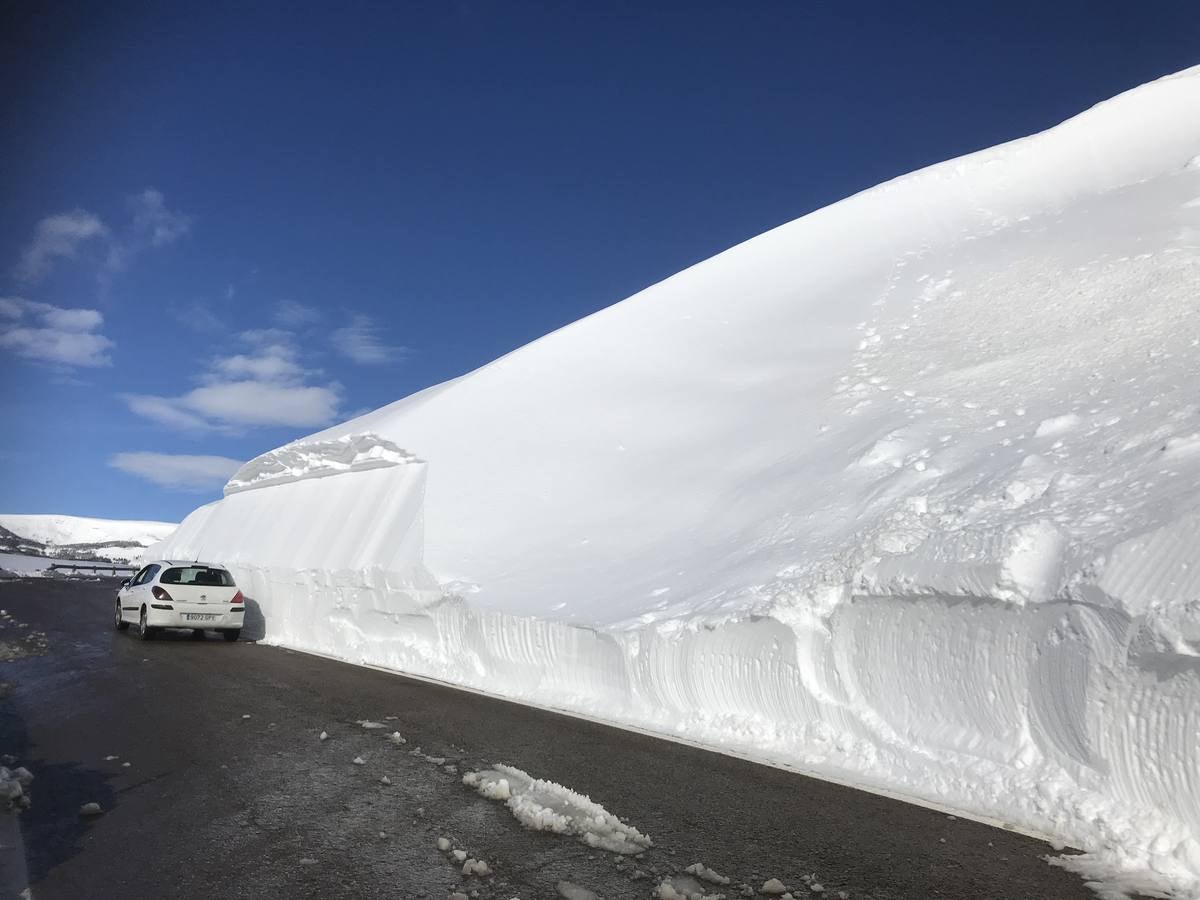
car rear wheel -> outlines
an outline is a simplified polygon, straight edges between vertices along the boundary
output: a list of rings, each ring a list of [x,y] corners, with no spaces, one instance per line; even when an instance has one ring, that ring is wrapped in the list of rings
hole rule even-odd
[[[147,612],[145,607],[143,607],[140,614],[139,623],[139,632],[138,636],[142,641],[152,640],[155,636],[157,632],[156,628],[149,627],[147,623]]]
[[[240,635],[240,629],[235,630],[226,630],[222,632],[222,635],[225,640],[230,642],[237,641]]]
[[[127,631],[130,624],[122,619],[122,611],[119,599],[116,604],[115,619],[115,629],[118,631]]]

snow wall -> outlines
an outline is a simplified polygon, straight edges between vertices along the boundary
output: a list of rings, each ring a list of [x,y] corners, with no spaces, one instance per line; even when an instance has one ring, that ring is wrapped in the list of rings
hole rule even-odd
[[[1047,132],[904,176],[764,234],[473,372],[253,460],[231,480],[223,500],[195,511],[168,542],[167,555],[226,562],[262,613],[267,641],[433,678],[725,749],[1030,829],[1092,852],[1087,860],[1183,896],[1200,895],[1200,170],[1200,67],[1125,93]]]

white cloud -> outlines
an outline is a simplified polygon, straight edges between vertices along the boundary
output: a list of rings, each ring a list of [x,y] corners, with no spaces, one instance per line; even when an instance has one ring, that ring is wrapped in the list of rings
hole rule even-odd
[[[135,257],[147,249],[166,246],[174,242],[188,233],[192,221],[190,216],[167,208],[163,194],[151,187],[129,198],[128,204],[131,214],[131,222],[121,233],[110,239],[108,256],[100,274],[102,284],[106,283],[114,274],[128,269]]]
[[[100,332],[103,325],[103,315],[95,309],[66,308],[15,298],[0,298],[0,347],[28,359],[71,367],[98,367],[111,365],[109,352],[116,344]]]
[[[331,339],[336,350],[356,363],[370,365],[387,363],[405,354],[405,348],[385,345],[378,337],[378,328],[370,317],[363,315],[353,315],[350,324],[332,332]]]
[[[340,398],[337,391],[332,387],[279,384],[257,381],[237,381],[208,385],[194,390],[181,399],[185,406],[218,421],[243,425],[272,425],[306,427],[326,425],[335,419]]]
[[[37,223],[33,239],[23,252],[15,272],[20,281],[31,282],[45,275],[57,259],[74,259],[77,255],[80,245],[94,238],[108,238],[109,229],[98,216],[85,210],[77,209],[72,211],[48,216]]]
[[[77,259],[81,246],[93,240],[100,241],[106,252],[98,264],[97,276],[102,289],[106,287],[114,275],[129,268],[136,256],[148,249],[167,246],[187,234],[193,221],[190,216],[167,207],[163,194],[152,188],[148,188],[128,199],[129,218],[124,226],[117,228],[110,227],[95,213],[82,209],[47,216],[36,224],[33,237],[22,253],[13,273],[20,281],[28,283],[36,281],[50,272],[57,261]]]
[[[277,304],[275,314],[276,321],[289,328],[296,328],[319,321],[321,317],[321,313],[317,308],[298,303],[290,300],[284,300]]]
[[[124,452],[114,455],[109,461],[109,466],[147,480],[164,487],[185,490],[205,490],[223,485],[242,465],[240,461],[222,456],[165,454],[152,452]]]
[[[298,359],[298,351],[290,333],[275,328],[242,332],[238,337],[248,348],[248,352],[213,360],[208,371],[200,376],[201,385],[181,396],[128,395],[124,398],[132,412],[176,429],[198,431],[213,429],[230,430],[252,426],[320,427],[337,419],[342,389],[339,384],[317,385],[305,383],[320,372],[303,368]]]
[[[122,395],[125,401],[133,413],[172,428],[184,431],[205,431],[215,427],[209,422],[183,406],[180,398],[171,398],[149,395]]]

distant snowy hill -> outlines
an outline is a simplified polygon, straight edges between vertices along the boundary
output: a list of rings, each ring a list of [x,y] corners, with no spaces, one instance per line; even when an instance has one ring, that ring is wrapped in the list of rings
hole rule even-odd
[[[701,742],[1031,829],[1091,851],[1073,864],[1122,886],[1200,896],[1200,148],[1200,67],[1129,91],[1046,132],[901,177],[764,234],[473,372],[251,461],[230,482],[224,499],[193,512],[168,543],[169,553],[226,561],[265,614],[268,641],[394,668]]]
[[[138,557],[145,548],[168,537],[178,526],[172,523],[125,520],[112,520],[56,515],[20,515],[0,514],[0,551],[30,555],[77,559],[98,559],[126,562]]]

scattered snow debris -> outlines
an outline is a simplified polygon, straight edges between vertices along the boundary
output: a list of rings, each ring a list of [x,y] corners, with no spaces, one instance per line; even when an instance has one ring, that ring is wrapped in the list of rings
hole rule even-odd
[[[785,885],[778,878],[770,878],[761,886],[760,893],[771,895],[778,895],[787,892]]]
[[[418,817],[424,817],[426,812],[424,807],[419,807],[416,811]]]
[[[365,760],[360,756],[356,756],[352,761],[353,765],[358,765],[360,766],[365,765]]]
[[[384,717],[386,722],[387,721],[394,721],[398,719],[398,716],[393,715],[389,715]]]
[[[380,722],[369,720],[359,720],[358,723],[363,729],[372,730],[382,729],[386,727],[382,722]]]
[[[726,885],[730,884],[730,879],[715,872],[715,871],[698,862],[686,868],[685,871],[703,880],[722,885]]]
[[[407,743],[406,739],[397,731],[396,731],[389,735],[389,740],[398,745],[401,745]]]
[[[380,776],[379,782],[381,785],[388,786],[393,783],[387,775]]]
[[[240,717],[244,720],[247,720],[251,718],[251,714],[244,714]]]
[[[442,852],[448,852],[451,848],[451,843],[446,837],[439,837],[436,843],[437,849]]]
[[[457,863],[463,863],[468,857],[467,853],[460,849],[455,849],[451,851],[451,856]]]
[[[308,857],[304,857],[299,859],[299,864],[307,866],[316,865],[318,861],[316,859]]]
[[[107,761],[113,761],[119,759],[119,756],[115,755],[109,755],[104,758],[106,762]]]
[[[452,764],[443,766],[443,770],[449,774],[458,774],[458,767]]]
[[[848,892],[840,889],[837,893],[838,900],[849,900],[850,896]]]
[[[810,886],[810,890],[815,893],[822,893],[826,890],[823,885],[817,882],[813,882]]]
[[[32,804],[27,790],[33,780],[33,776],[26,768],[22,767],[11,770],[6,766],[0,766],[0,800],[7,809],[24,809]],[[14,757],[5,757],[14,761]]]
[[[603,900],[600,896],[589,890],[581,887],[571,882],[563,880],[556,883],[556,889],[560,897],[564,900]]]
[[[665,879],[658,885],[653,896],[658,900],[725,900],[725,894],[708,894],[701,883],[689,875],[676,875]]]
[[[95,802],[89,802],[84,804],[80,807],[79,814],[85,817],[92,817],[101,815],[104,811],[99,804]]]
[[[131,767],[131,763],[127,761],[122,763],[122,767]]]
[[[423,758],[428,762],[437,765],[443,765],[446,761],[445,757],[436,757],[428,755],[423,755]]]
[[[556,783],[533,778],[518,768],[498,764],[494,769],[468,773],[463,776],[463,782],[488,799],[503,800],[513,814],[523,825],[534,830],[574,835],[589,846],[615,853],[635,854],[652,846],[651,839],[625,823],[588,797]]]
[[[470,900],[469,896],[465,893],[456,891],[449,895],[449,900]]]
[[[319,735],[319,740],[323,742],[327,740],[329,736],[327,732],[323,730]]]
[[[468,858],[463,864],[462,871],[462,875],[484,877],[488,875],[492,872],[485,861]]]

